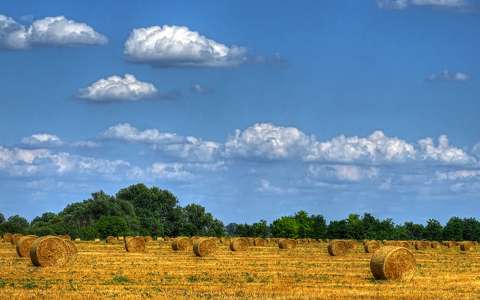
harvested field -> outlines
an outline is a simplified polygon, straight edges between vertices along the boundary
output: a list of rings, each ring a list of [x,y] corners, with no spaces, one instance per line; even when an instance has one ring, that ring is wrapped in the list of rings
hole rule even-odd
[[[480,293],[480,251],[476,249],[466,252],[460,251],[459,247],[417,250],[411,249],[417,263],[417,270],[412,280],[407,282],[374,280],[369,265],[372,254],[365,252],[361,246],[343,256],[333,257],[327,253],[327,243],[314,242],[300,245],[293,249],[281,250],[276,245],[261,247],[250,247],[245,251],[231,252],[228,245],[218,245],[215,253],[207,257],[196,257],[193,251],[173,251],[170,244],[154,241],[147,244],[145,253],[127,253],[122,243],[112,244],[81,241],[75,242],[78,252],[76,261],[63,267],[40,268],[32,266],[30,259],[17,257],[15,247],[5,242],[0,242],[0,292],[4,299],[29,299],[43,297],[50,299],[99,299],[103,298],[132,299],[153,297],[163,299],[234,298],[261,299],[268,298],[297,299],[301,298],[356,299],[386,298],[393,299],[475,299]]]

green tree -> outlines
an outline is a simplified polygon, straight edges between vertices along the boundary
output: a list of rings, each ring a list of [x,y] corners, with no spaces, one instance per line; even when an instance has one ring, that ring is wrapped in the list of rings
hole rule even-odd
[[[327,237],[331,239],[344,239],[348,238],[348,224],[346,220],[342,220],[338,221],[331,221],[328,226],[327,233]]]
[[[479,241],[480,239],[480,222],[478,221],[474,218],[466,218],[464,219],[463,220],[463,240],[474,241]]]
[[[180,233],[183,235],[187,235],[191,236],[195,235],[206,236],[224,236],[224,227],[222,222],[214,218],[211,213],[206,212],[204,207],[196,204],[191,204],[186,206],[183,210],[183,216],[181,224],[182,228]]]
[[[327,227],[326,222],[323,216],[321,215],[313,215],[310,217],[311,221],[312,232],[310,236],[311,238],[320,239],[326,238],[327,232]]]
[[[464,231],[463,224],[464,226],[462,219],[461,219],[457,217],[452,217],[447,223],[444,228],[443,233],[443,239],[446,240],[459,241],[463,240],[463,229]]]
[[[252,224],[252,226],[253,236],[257,237],[261,237],[265,238],[269,236],[270,236],[270,228],[265,220],[259,220],[261,221]]]
[[[3,232],[18,233],[26,234],[29,230],[29,222],[24,218],[18,215],[14,215],[14,216],[9,217],[7,221],[3,222],[1,225],[3,229]]]
[[[434,219],[429,219],[426,226],[425,227],[425,239],[433,241],[438,241],[442,240],[443,234],[443,227],[440,223],[440,222]]]
[[[293,238],[298,238],[299,236],[298,231],[299,233],[299,225],[297,221],[294,217],[289,217],[285,216],[278,219],[274,220],[271,226],[271,232],[274,237]]]
[[[122,217],[118,216],[103,216],[95,223],[96,230],[101,238],[105,238],[108,236],[126,236],[131,234],[128,225],[127,221]]]

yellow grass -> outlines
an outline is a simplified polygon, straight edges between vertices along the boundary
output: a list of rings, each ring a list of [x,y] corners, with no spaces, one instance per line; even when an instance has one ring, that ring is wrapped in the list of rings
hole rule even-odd
[[[198,258],[191,252],[173,252],[170,244],[154,241],[147,244],[147,253],[127,253],[122,244],[113,244],[86,242],[76,242],[79,252],[77,260],[74,264],[64,267],[39,268],[32,266],[29,258],[17,258],[13,245],[0,242],[0,299],[34,299],[38,298],[57,299],[136,299],[140,298],[181,299],[207,298],[212,299],[325,299],[369,299],[374,298],[403,299],[478,299],[480,292],[480,251],[462,253],[457,249],[431,249],[419,251],[413,250],[418,264],[417,274],[411,282],[383,282],[374,280],[369,269],[370,254],[362,253],[362,247],[342,257],[332,257],[327,254],[327,243],[300,245],[292,250],[281,250],[274,246],[252,247],[248,251],[231,252],[226,245],[220,245],[213,257]]]

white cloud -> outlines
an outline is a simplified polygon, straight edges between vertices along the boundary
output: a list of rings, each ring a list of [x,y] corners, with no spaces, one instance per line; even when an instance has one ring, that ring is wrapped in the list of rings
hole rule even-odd
[[[45,133],[42,133],[38,134],[34,134],[28,137],[26,137],[22,139],[22,143],[25,144],[32,146],[58,146],[63,144],[62,140],[57,136],[52,134]]]
[[[310,151],[305,158],[310,161],[327,161],[342,162],[365,161],[375,162],[388,161],[403,161],[414,158],[416,153],[414,146],[403,140],[393,137],[388,137],[381,131],[375,131],[370,136],[363,138],[355,136],[351,137],[347,137],[342,135],[325,142],[315,142],[310,146]]]
[[[237,129],[234,136],[229,138],[225,145],[225,153],[227,157],[256,158],[264,158],[273,160],[278,159],[288,159],[299,158],[303,156],[312,144],[313,138],[306,135],[295,127],[282,127],[267,123],[258,123],[242,131]]]
[[[70,144],[74,147],[83,148],[95,148],[100,147],[100,144],[96,142],[90,141],[80,141]]]
[[[151,174],[157,178],[163,179],[176,180],[185,180],[191,178],[193,174],[186,170],[182,164],[178,163],[154,163],[149,170]]]
[[[125,74],[124,77],[114,75],[107,78],[98,80],[88,87],[81,90],[80,89],[79,96],[81,98],[99,102],[106,101],[136,101],[154,96],[157,92],[157,90],[153,84],[137,80],[134,75],[129,74]]]
[[[359,182],[363,180],[372,179],[377,178],[379,173],[379,169],[372,167],[366,167],[354,165],[310,165],[308,168],[308,175],[314,178],[321,179],[329,180],[333,178],[339,181],[346,182]]]
[[[436,178],[439,180],[446,180],[450,181],[465,180],[479,178],[480,180],[480,170],[457,170],[455,171],[447,171],[449,172],[437,171],[436,174]]]
[[[427,79],[430,81],[467,81],[470,79],[470,75],[460,72],[453,72],[446,70],[443,71],[437,74],[431,74]]]
[[[464,0],[377,0],[377,3],[380,8],[387,9],[397,9],[395,10],[405,9],[411,6],[426,6],[437,7],[454,8],[458,8],[463,7],[469,4]]]
[[[208,88],[202,85],[197,83],[198,84],[195,84],[189,89],[193,92],[199,94],[207,94],[211,92],[211,89]]]
[[[461,164],[474,163],[475,159],[463,150],[459,148],[453,147],[449,145],[448,137],[445,135],[441,135],[438,140],[438,146],[435,146],[433,139],[429,138],[422,139],[418,142],[421,150],[419,159],[436,161],[444,163]]]
[[[9,17],[0,14],[0,48],[13,49],[25,49],[37,46],[54,46],[87,45],[101,45],[107,43],[107,38],[103,35],[95,31],[93,28],[86,24],[67,19],[63,16],[52,17],[48,17],[34,21],[28,28],[18,23]]]
[[[257,191],[265,193],[282,194],[291,194],[297,192],[297,188],[287,187],[282,187],[274,185],[268,180],[266,179],[260,179],[259,184],[258,188],[257,186]]]
[[[235,46],[230,47],[205,37],[183,26],[171,26],[166,25],[143,28],[138,28],[133,30],[125,44],[124,53],[128,59],[134,62],[151,64],[156,66],[167,67],[218,67],[235,66],[243,63],[246,59],[245,55],[246,51],[244,48]]]
[[[0,170],[14,176],[28,176],[37,174],[41,174],[47,176],[48,174],[59,175],[63,175],[69,173],[111,176],[115,176],[120,169],[129,167],[131,165],[127,162],[122,160],[110,160],[74,155],[64,152],[55,152],[45,149],[34,149],[8,148],[0,146]]]
[[[214,160],[220,150],[220,144],[210,141],[206,141],[190,136],[180,136],[174,133],[161,132],[157,129],[148,129],[141,131],[127,123],[122,124],[118,124],[107,129],[101,136],[105,138],[114,140],[152,144],[153,148],[157,150],[162,151],[168,154],[182,159],[188,161],[210,161]]]

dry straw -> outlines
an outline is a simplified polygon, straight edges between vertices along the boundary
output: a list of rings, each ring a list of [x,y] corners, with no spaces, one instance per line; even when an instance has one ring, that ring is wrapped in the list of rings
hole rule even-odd
[[[30,251],[30,256],[32,263],[36,266],[44,267],[53,266],[62,266],[66,265],[69,261],[69,253],[66,244],[63,239],[53,236],[46,236],[37,239],[32,243]]]
[[[17,233],[16,233],[12,235],[12,237],[11,241],[10,241],[12,245],[16,245],[17,240],[24,235]]]
[[[248,239],[244,238],[235,238],[230,241],[230,250],[233,251],[243,251],[247,250],[249,246]]]
[[[410,280],[414,275],[416,267],[416,261],[411,251],[403,247],[393,246],[386,246],[377,250],[373,255],[370,262],[370,268],[375,279],[388,280]]]
[[[297,243],[295,240],[291,239],[281,239],[279,240],[278,241],[278,245],[280,249],[292,249],[296,247]]]
[[[191,247],[192,243],[190,239],[186,237],[180,237],[175,239],[174,239],[171,245],[172,249],[175,251],[185,251],[189,249]]]
[[[430,243],[425,241],[416,241],[414,245],[415,245],[415,249],[418,250],[424,250],[428,248],[430,248]]]
[[[146,243],[153,241],[153,238],[150,236],[145,236],[144,239]]]
[[[69,239],[63,239],[63,241],[67,249],[68,257],[68,261],[71,263],[75,261],[77,257],[78,251],[76,246],[74,242],[73,242]]]
[[[206,239],[199,239],[194,242],[193,246],[193,250],[196,256],[202,257],[207,256],[212,254],[216,251],[217,245],[215,240],[208,238],[204,238]]]
[[[373,240],[371,241],[366,241],[364,244],[364,249],[366,253],[373,253],[381,247],[380,243],[377,241]]]
[[[21,237],[17,240],[16,247],[16,251],[18,256],[21,257],[29,257],[30,253],[30,249],[32,244],[38,237],[33,235],[29,235]]]
[[[106,243],[111,244],[113,244],[117,242],[117,239],[113,236],[108,236],[106,239]]]
[[[468,241],[460,243],[460,250],[463,251],[471,251],[475,250],[475,243]]]
[[[432,249],[436,249],[440,248],[441,244],[439,242],[435,241],[434,241],[430,243],[430,245]]]
[[[3,236],[3,238],[4,242],[11,243],[13,236],[11,233],[5,233]]]
[[[263,247],[267,246],[267,241],[265,239],[261,238],[255,238],[254,241],[254,245],[258,247],[258,246]]]
[[[126,251],[133,253],[141,252],[145,252],[145,241],[143,237],[132,237],[125,240],[125,247]]]
[[[327,248],[328,252],[331,256],[341,256],[346,254],[350,248],[350,247],[347,241],[343,240],[333,240],[331,241],[330,241]]]

